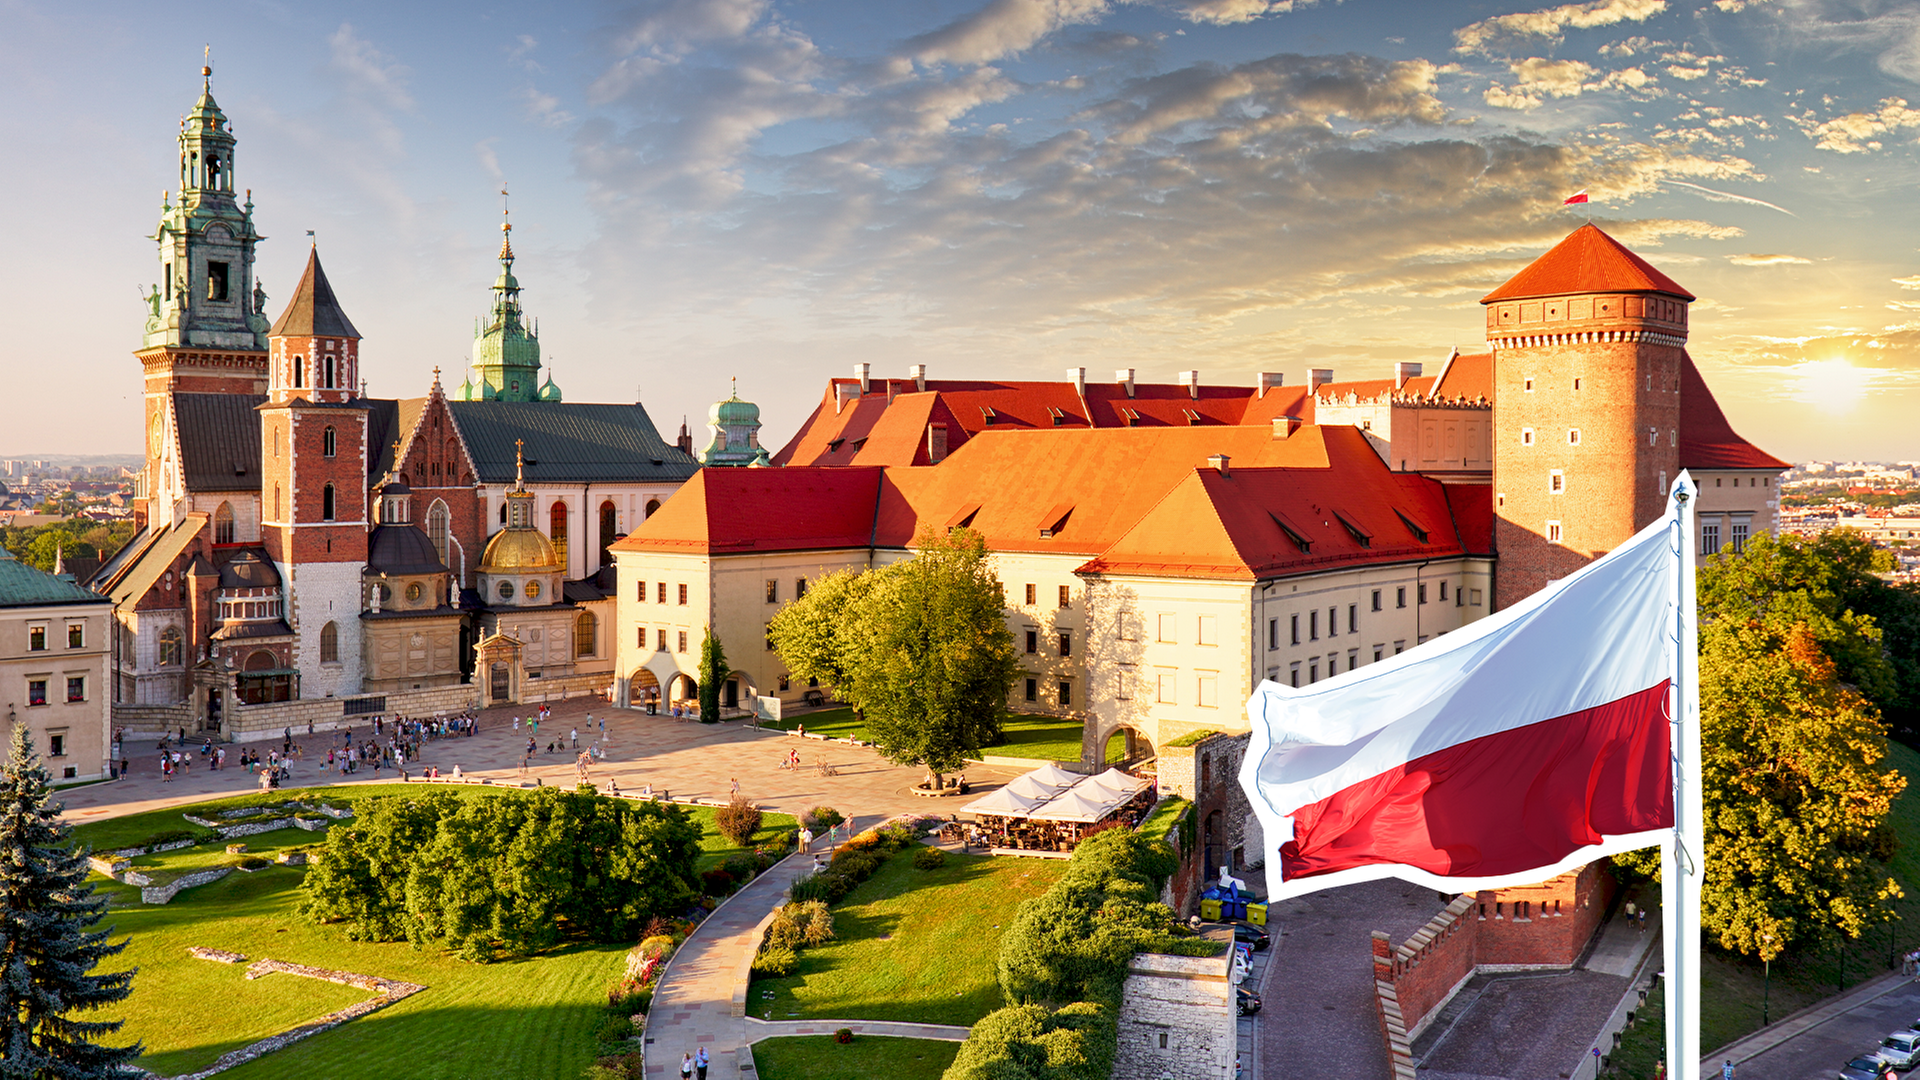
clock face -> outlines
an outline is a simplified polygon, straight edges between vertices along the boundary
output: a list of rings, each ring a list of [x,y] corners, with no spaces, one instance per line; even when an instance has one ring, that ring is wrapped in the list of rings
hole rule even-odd
[[[418,604],[423,596],[423,589],[421,583],[415,582],[408,585],[406,591],[407,600],[411,603]]]
[[[161,456],[164,439],[164,418],[157,411],[150,420],[148,430],[149,458],[157,458]]]

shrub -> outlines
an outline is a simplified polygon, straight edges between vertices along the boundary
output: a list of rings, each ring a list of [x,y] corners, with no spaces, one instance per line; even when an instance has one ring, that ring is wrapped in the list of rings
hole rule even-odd
[[[618,1044],[632,1037],[635,1032],[634,1025],[629,1014],[613,1014],[605,1019],[597,1034],[598,1041],[607,1044]]]
[[[915,842],[916,836],[913,827],[903,823],[891,825],[879,830],[882,846],[891,853],[903,850]]]
[[[808,945],[818,945],[835,938],[833,915],[825,902],[812,900],[787,905],[786,910],[790,912],[793,921],[800,929],[804,942]]]
[[[738,882],[744,884],[749,881],[762,869],[755,858],[749,855],[737,853],[726,857],[721,867]]]
[[[922,870],[932,870],[941,868],[946,864],[947,858],[946,852],[940,848],[924,847],[915,854],[913,861],[915,868]]]
[[[662,937],[684,938],[685,934],[684,924],[665,915],[656,915],[649,919],[641,936],[643,944],[647,938]]]
[[[844,1027],[836,1030],[835,1035],[836,1042],[842,1044],[850,1044],[854,1039],[854,1032],[849,1028]]]
[[[588,1067],[584,1075],[585,1080],[644,1080],[643,1054],[634,1050],[627,1053],[600,1057]]]
[[[839,811],[827,806],[816,806],[802,813],[800,819],[802,824],[817,833],[830,829],[844,822],[845,818]]]
[[[842,850],[851,850],[859,852],[870,851],[880,845],[880,837],[874,830],[868,830],[855,835],[842,845]]]
[[[792,973],[797,965],[797,956],[791,948],[769,946],[762,949],[756,956],[752,964],[752,973],[766,977],[783,977]]]
[[[258,870],[272,865],[271,860],[258,856],[250,855],[237,860],[237,866],[246,870]]]
[[[723,897],[732,891],[734,877],[725,870],[716,868],[705,871],[699,875],[705,896]]]
[[[831,902],[832,898],[829,893],[828,885],[825,880],[826,874],[814,874],[796,881],[790,888],[790,896],[795,901],[821,900]]]
[[[830,864],[830,869],[850,879],[855,883],[866,880],[880,864],[880,859],[875,855],[861,851],[849,851],[844,849],[835,855]]]
[[[723,835],[737,846],[747,846],[761,827],[762,811],[737,793],[728,804],[717,811],[715,816],[716,826]]]
[[[630,1017],[637,1014],[643,1014],[649,1011],[654,991],[652,987],[639,984],[636,980],[623,980],[614,985],[608,992],[608,1009],[610,1013]]]

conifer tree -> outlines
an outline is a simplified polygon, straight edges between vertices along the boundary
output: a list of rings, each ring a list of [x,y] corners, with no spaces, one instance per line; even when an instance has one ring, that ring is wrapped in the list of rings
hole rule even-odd
[[[84,1080],[124,1076],[121,1066],[139,1056],[142,1046],[110,1047],[96,1042],[122,1027],[122,1021],[78,1020],[72,1014],[94,1010],[124,999],[131,991],[132,971],[91,974],[101,961],[121,952],[127,943],[108,943],[111,930],[94,930],[107,905],[87,882],[86,852],[70,840],[70,828],[59,820],[59,807],[49,805],[50,777],[33,753],[25,725],[15,724],[8,758],[0,775],[0,987],[7,1004],[0,1008],[0,1078],[30,1080]]]
[[[730,671],[722,645],[709,626],[702,641],[699,665],[699,692],[700,720],[704,723],[713,723],[719,720],[721,693],[720,688]]]

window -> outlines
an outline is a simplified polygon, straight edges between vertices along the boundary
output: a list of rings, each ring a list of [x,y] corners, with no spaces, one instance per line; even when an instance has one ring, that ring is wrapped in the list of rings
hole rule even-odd
[[[331,425],[323,429],[322,441],[323,457],[332,458],[336,456],[337,444],[336,431]]]
[[[1061,584],[1058,588],[1058,607],[1064,609],[1070,607],[1070,586]]]
[[[1701,551],[1710,554],[1719,552],[1720,546],[1720,528],[1718,522],[1710,524],[1703,524],[1701,530],[1701,539],[1700,543]]]
[[[1649,446],[1652,447],[1657,445],[1657,428],[1649,427]]]
[[[1742,553],[1748,539],[1749,525],[1745,522],[1737,521],[1732,524],[1730,532],[1731,544],[1735,554]]]
[[[688,651],[688,632],[683,630],[678,632],[677,641],[677,652],[684,654]]]
[[[211,301],[226,301],[229,296],[229,263],[221,261],[209,261],[207,265],[207,299]]]
[[[324,358],[324,380],[322,384],[323,388],[335,388],[338,384],[338,370],[336,357],[329,355]]]
[[[1401,654],[1404,650],[1405,643],[1404,640],[1400,640],[1393,643],[1394,647],[1393,651],[1395,655]]]
[[[568,509],[564,501],[557,500],[550,506],[549,517],[549,536],[559,563],[563,568],[568,565],[569,518]]]
[[[1058,705],[1066,708],[1072,704],[1072,685],[1070,681],[1062,680],[1058,682]]]
[[[1373,649],[1373,661],[1377,663],[1383,659],[1384,651],[1384,645],[1380,644],[1376,644]]]
[[[1573,381],[1573,390],[1578,391],[1582,389],[1582,378],[1577,377]]]
[[[656,630],[656,651],[664,653],[668,647],[667,632],[664,628]]]
[[[1667,494],[1667,475],[1664,469],[1659,472],[1657,480],[1656,493],[1663,497]]]
[[[505,600],[511,600],[515,592],[513,583],[509,581],[502,581],[498,583],[497,592],[500,599]]]
[[[1297,661],[1292,663],[1290,671],[1290,685],[1296,688],[1300,686],[1301,665]]]
[[[305,369],[304,358],[300,356],[291,357],[292,384],[293,388],[304,388],[304,373]],[[275,456],[277,456],[277,439],[276,437]]]
[[[1530,378],[1526,378],[1523,382],[1523,388],[1524,392],[1530,393],[1534,391],[1534,379]]]
[[[1562,540],[1562,533],[1561,522],[1557,521],[1548,521],[1546,524],[1546,537],[1549,542],[1554,543],[1560,543]]]
[[[46,651],[48,647],[47,638],[47,627],[43,625],[34,625],[29,627],[28,634],[28,651]]]
[[[1309,613],[1309,640],[1319,640],[1318,610],[1315,609]]]
[[[336,623],[329,621],[322,628],[320,634],[320,660],[324,663],[331,663],[338,662],[338,631]]]
[[[407,599],[410,605],[417,605],[421,600],[424,594],[424,590],[422,584],[416,581],[408,584],[405,593]]]
[[[796,578],[794,586],[794,596],[797,601],[806,595],[807,587],[807,579],[803,578]]]
[[[1278,622],[1277,618],[1270,618],[1269,623],[1268,643],[1267,647],[1270,651],[1278,648]]]
[[[43,678],[27,680],[27,703],[29,707],[47,705],[47,680]]]
[[[1058,637],[1059,655],[1062,657],[1068,657],[1072,655],[1072,644],[1071,631],[1059,631]]]
[[[1337,622],[1338,624],[1338,611],[1337,607],[1330,607],[1328,610],[1328,636],[1333,637],[1338,635]]]
[[[1217,694],[1217,675],[1210,673],[1202,673],[1198,676],[1196,685],[1197,693],[1197,703],[1198,707],[1213,708],[1218,707]]]
[[[778,690],[783,693],[789,691],[791,687],[789,674],[782,674],[778,679]]]
[[[66,701],[70,703],[84,702],[86,698],[86,680],[84,676],[69,676],[66,680]]]
[[[1136,677],[1132,665],[1122,664],[1119,668],[1116,678],[1115,700],[1131,700],[1131,688]]]
[[[1198,617],[1197,632],[1197,644],[1204,646],[1215,646],[1219,644],[1217,629],[1217,617],[1213,615],[1202,615]]]
[[[62,732],[49,734],[49,757],[64,757],[66,748],[66,733]]]
[[[678,606],[687,606],[689,602],[689,586],[684,583],[678,584]]]
[[[575,652],[576,658],[592,657],[596,650],[597,620],[591,612],[582,611],[577,618],[575,626]]]
[[[1025,630],[1025,652],[1029,654],[1037,654],[1037,630],[1031,629]]]
[[[661,504],[658,499],[650,499],[647,503],[644,510],[644,516],[650,518],[652,514],[658,510]]]
[[[531,600],[538,598],[541,594],[542,589],[540,579],[533,579],[527,581],[524,586],[524,594],[526,599]]]
[[[1301,643],[1299,614],[1294,614],[1290,616],[1291,628],[1291,644],[1296,645]]]
[[[1371,609],[1376,612],[1383,610],[1382,599],[1382,590],[1376,589],[1371,591]]]
[[[763,629],[764,649],[770,653],[777,650],[771,634],[771,625],[769,622]]]
[[[668,585],[664,582],[658,582],[656,590],[656,602],[659,604],[667,604],[667,591]]]
[[[1309,683],[1313,683],[1317,682],[1319,675],[1319,666],[1317,660],[1309,662],[1309,674],[1308,679]]]
[[[1029,606],[1037,605],[1037,585],[1029,583],[1025,585],[1025,604]]]
[[[1549,485],[1550,493],[1558,494],[1564,492],[1565,488],[1564,471],[1556,469],[1550,470],[1549,479]]]
[[[778,583],[777,579],[766,579],[765,583],[766,603],[773,604],[778,602]]]
[[[612,500],[604,500],[599,509],[599,565],[603,567],[613,564],[613,560],[609,550],[616,538],[617,522],[617,510]]]
[[[213,521],[215,544],[229,544],[234,542],[234,516],[230,503],[223,501],[216,510]]]
[[[1534,442],[1534,432],[1532,428],[1522,428],[1521,435],[1521,442],[1523,446],[1531,446]]]
[[[1573,428],[1568,430],[1568,441],[1569,445],[1580,445],[1581,439],[1580,429]]]
[[[1396,607],[1402,609],[1407,606],[1406,597],[1406,588],[1403,586],[1396,588]]]
[[[1483,591],[1479,589],[1472,589],[1470,592],[1470,602],[1471,606],[1482,606],[1483,602]]]
[[[178,665],[181,661],[181,650],[182,638],[178,628],[168,627],[162,631],[159,637],[159,664],[163,666]]]
[[[83,648],[85,644],[85,623],[68,623],[67,628],[67,647],[71,649],[76,648]]]
[[[1037,679],[1033,678],[1026,678],[1024,681],[1024,700],[1028,702],[1037,702]]]
[[[1159,614],[1158,619],[1157,641],[1161,643],[1177,643],[1177,616],[1170,614]]]
[[[427,515],[427,532],[442,565],[451,569],[451,562],[448,555],[448,544],[450,529],[450,511],[443,501],[436,499]],[[642,582],[640,599],[644,600],[645,586]]]
[[[1327,659],[1328,663],[1328,674],[1330,678],[1337,673],[1338,653],[1329,655]]]
[[[333,521],[335,517],[336,505],[335,488],[330,482],[322,490],[321,517],[323,521]]]
[[[1357,633],[1357,621],[1358,604],[1350,604],[1348,607],[1348,617],[1349,633]]]
[[[1157,701],[1162,704],[1172,705],[1177,703],[1177,675],[1170,672],[1160,672],[1157,677]]]
[[[1423,605],[1428,602],[1427,589],[1426,583],[1422,582],[1417,585],[1417,602]]]

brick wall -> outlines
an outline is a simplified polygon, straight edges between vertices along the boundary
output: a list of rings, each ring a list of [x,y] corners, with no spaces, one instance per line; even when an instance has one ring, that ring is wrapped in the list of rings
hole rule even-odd
[[[1130,961],[1118,1022],[1117,1050],[1111,1080],[1228,1080],[1233,1074],[1236,1040],[1232,987],[1228,977],[1229,957],[1197,958],[1140,953]]]

